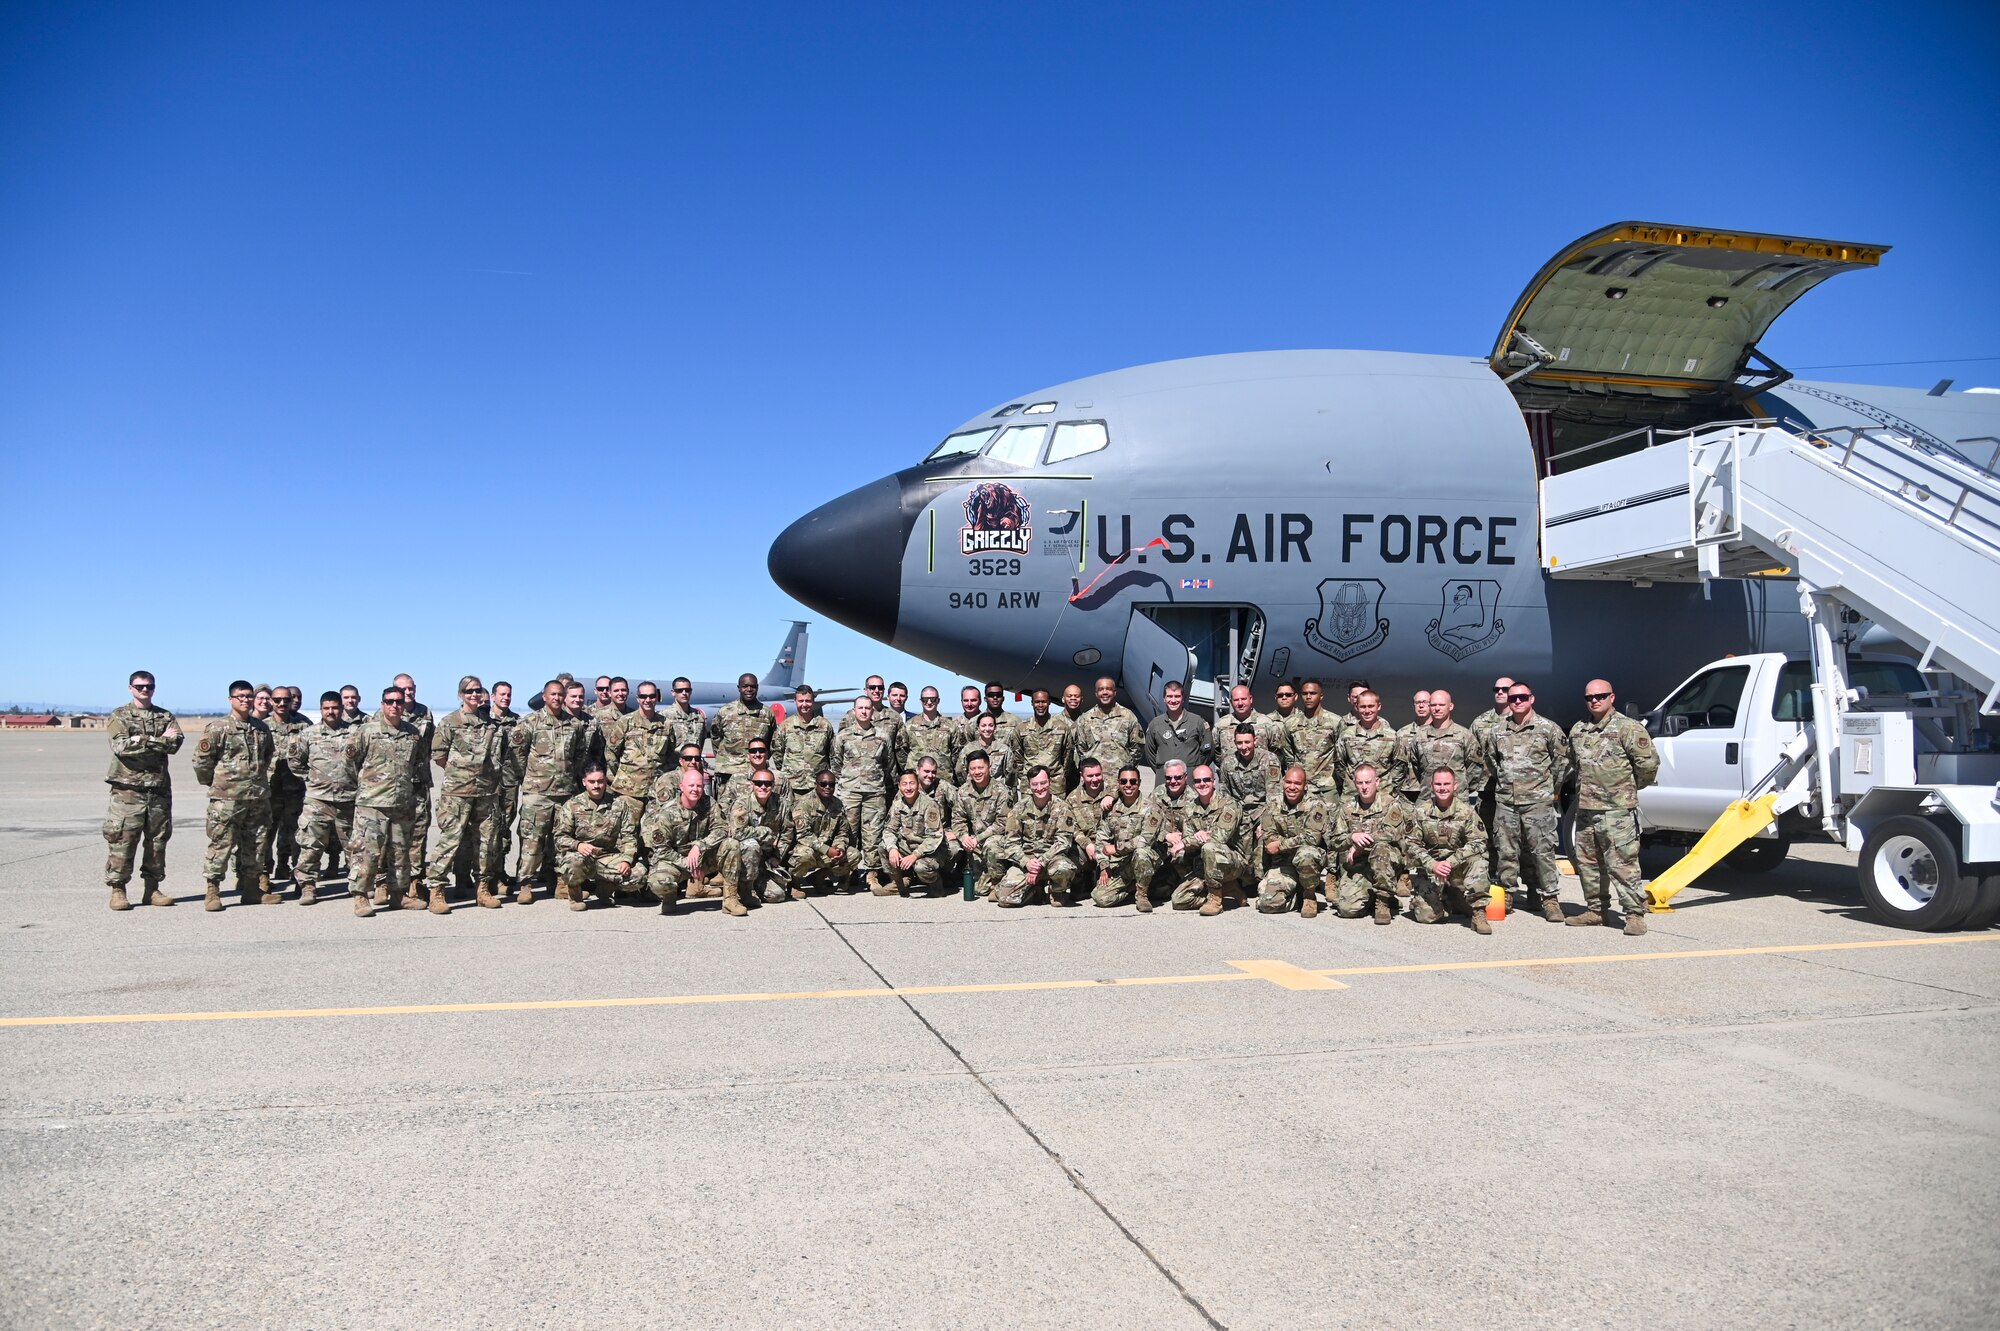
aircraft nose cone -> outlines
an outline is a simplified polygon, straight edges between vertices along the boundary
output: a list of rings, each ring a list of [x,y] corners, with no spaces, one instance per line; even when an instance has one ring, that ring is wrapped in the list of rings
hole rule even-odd
[[[795,521],[775,539],[766,561],[771,577],[785,592],[812,609],[887,644],[894,638],[899,608],[901,562],[910,525],[903,512],[901,487],[894,478],[883,478],[834,499]]]

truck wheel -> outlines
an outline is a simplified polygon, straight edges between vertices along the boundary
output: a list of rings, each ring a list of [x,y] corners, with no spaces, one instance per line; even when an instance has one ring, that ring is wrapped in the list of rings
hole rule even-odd
[[[2000,865],[1987,864],[1976,867],[1986,871],[1978,879],[1978,888],[1974,902],[1968,914],[1960,923],[1961,928],[1972,930],[1983,930],[1991,927],[2000,916]]]
[[[1763,873],[1775,868],[1787,858],[1789,851],[1789,838],[1781,836],[1776,838],[1747,840],[1726,855],[1723,862],[1729,869],[1748,874]]]
[[[1955,849],[1949,838],[1930,821],[1909,814],[1887,818],[1868,835],[1861,850],[1858,871],[1863,900],[1877,917],[1894,926],[1929,931],[1954,929],[1976,904],[1978,880],[1961,874]]]

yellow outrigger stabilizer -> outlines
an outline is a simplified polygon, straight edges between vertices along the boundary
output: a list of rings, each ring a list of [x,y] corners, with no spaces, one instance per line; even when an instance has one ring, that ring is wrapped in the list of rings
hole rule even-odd
[[[1671,912],[1670,900],[1741,844],[1770,824],[1774,818],[1778,794],[1772,793],[1753,799],[1740,799],[1732,803],[1685,856],[1647,886],[1651,913]]]

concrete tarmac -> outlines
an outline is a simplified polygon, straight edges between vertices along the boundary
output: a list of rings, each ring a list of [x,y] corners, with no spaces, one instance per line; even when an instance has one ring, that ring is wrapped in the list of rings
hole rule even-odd
[[[2000,1303],[1991,1239],[2000,1218],[2000,934],[1921,936],[1879,926],[1860,909],[1849,856],[1820,847],[1756,879],[1717,871],[1641,939],[1514,915],[1484,939],[1463,928],[1227,913],[1220,917],[843,896],[766,907],[735,921],[702,901],[667,919],[648,909],[537,905],[356,919],[338,886],[319,904],[200,910],[203,791],[179,758],[170,909],[105,910],[102,733],[0,738],[0,1320],[14,1327],[1252,1327],[1987,1327]],[[203,1017],[21,1025],[19,1018]]]

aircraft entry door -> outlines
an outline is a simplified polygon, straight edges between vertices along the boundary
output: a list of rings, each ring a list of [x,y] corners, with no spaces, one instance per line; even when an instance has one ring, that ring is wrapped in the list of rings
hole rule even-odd
[[[1164,711],[1163,690],[1168,681],[1178,682],[1185,691],[1192,677],[1194,655],[1186,645],[1139,610],[1134,608],[1130,614],[1122,658],[1122,683],[1142,726]]]

